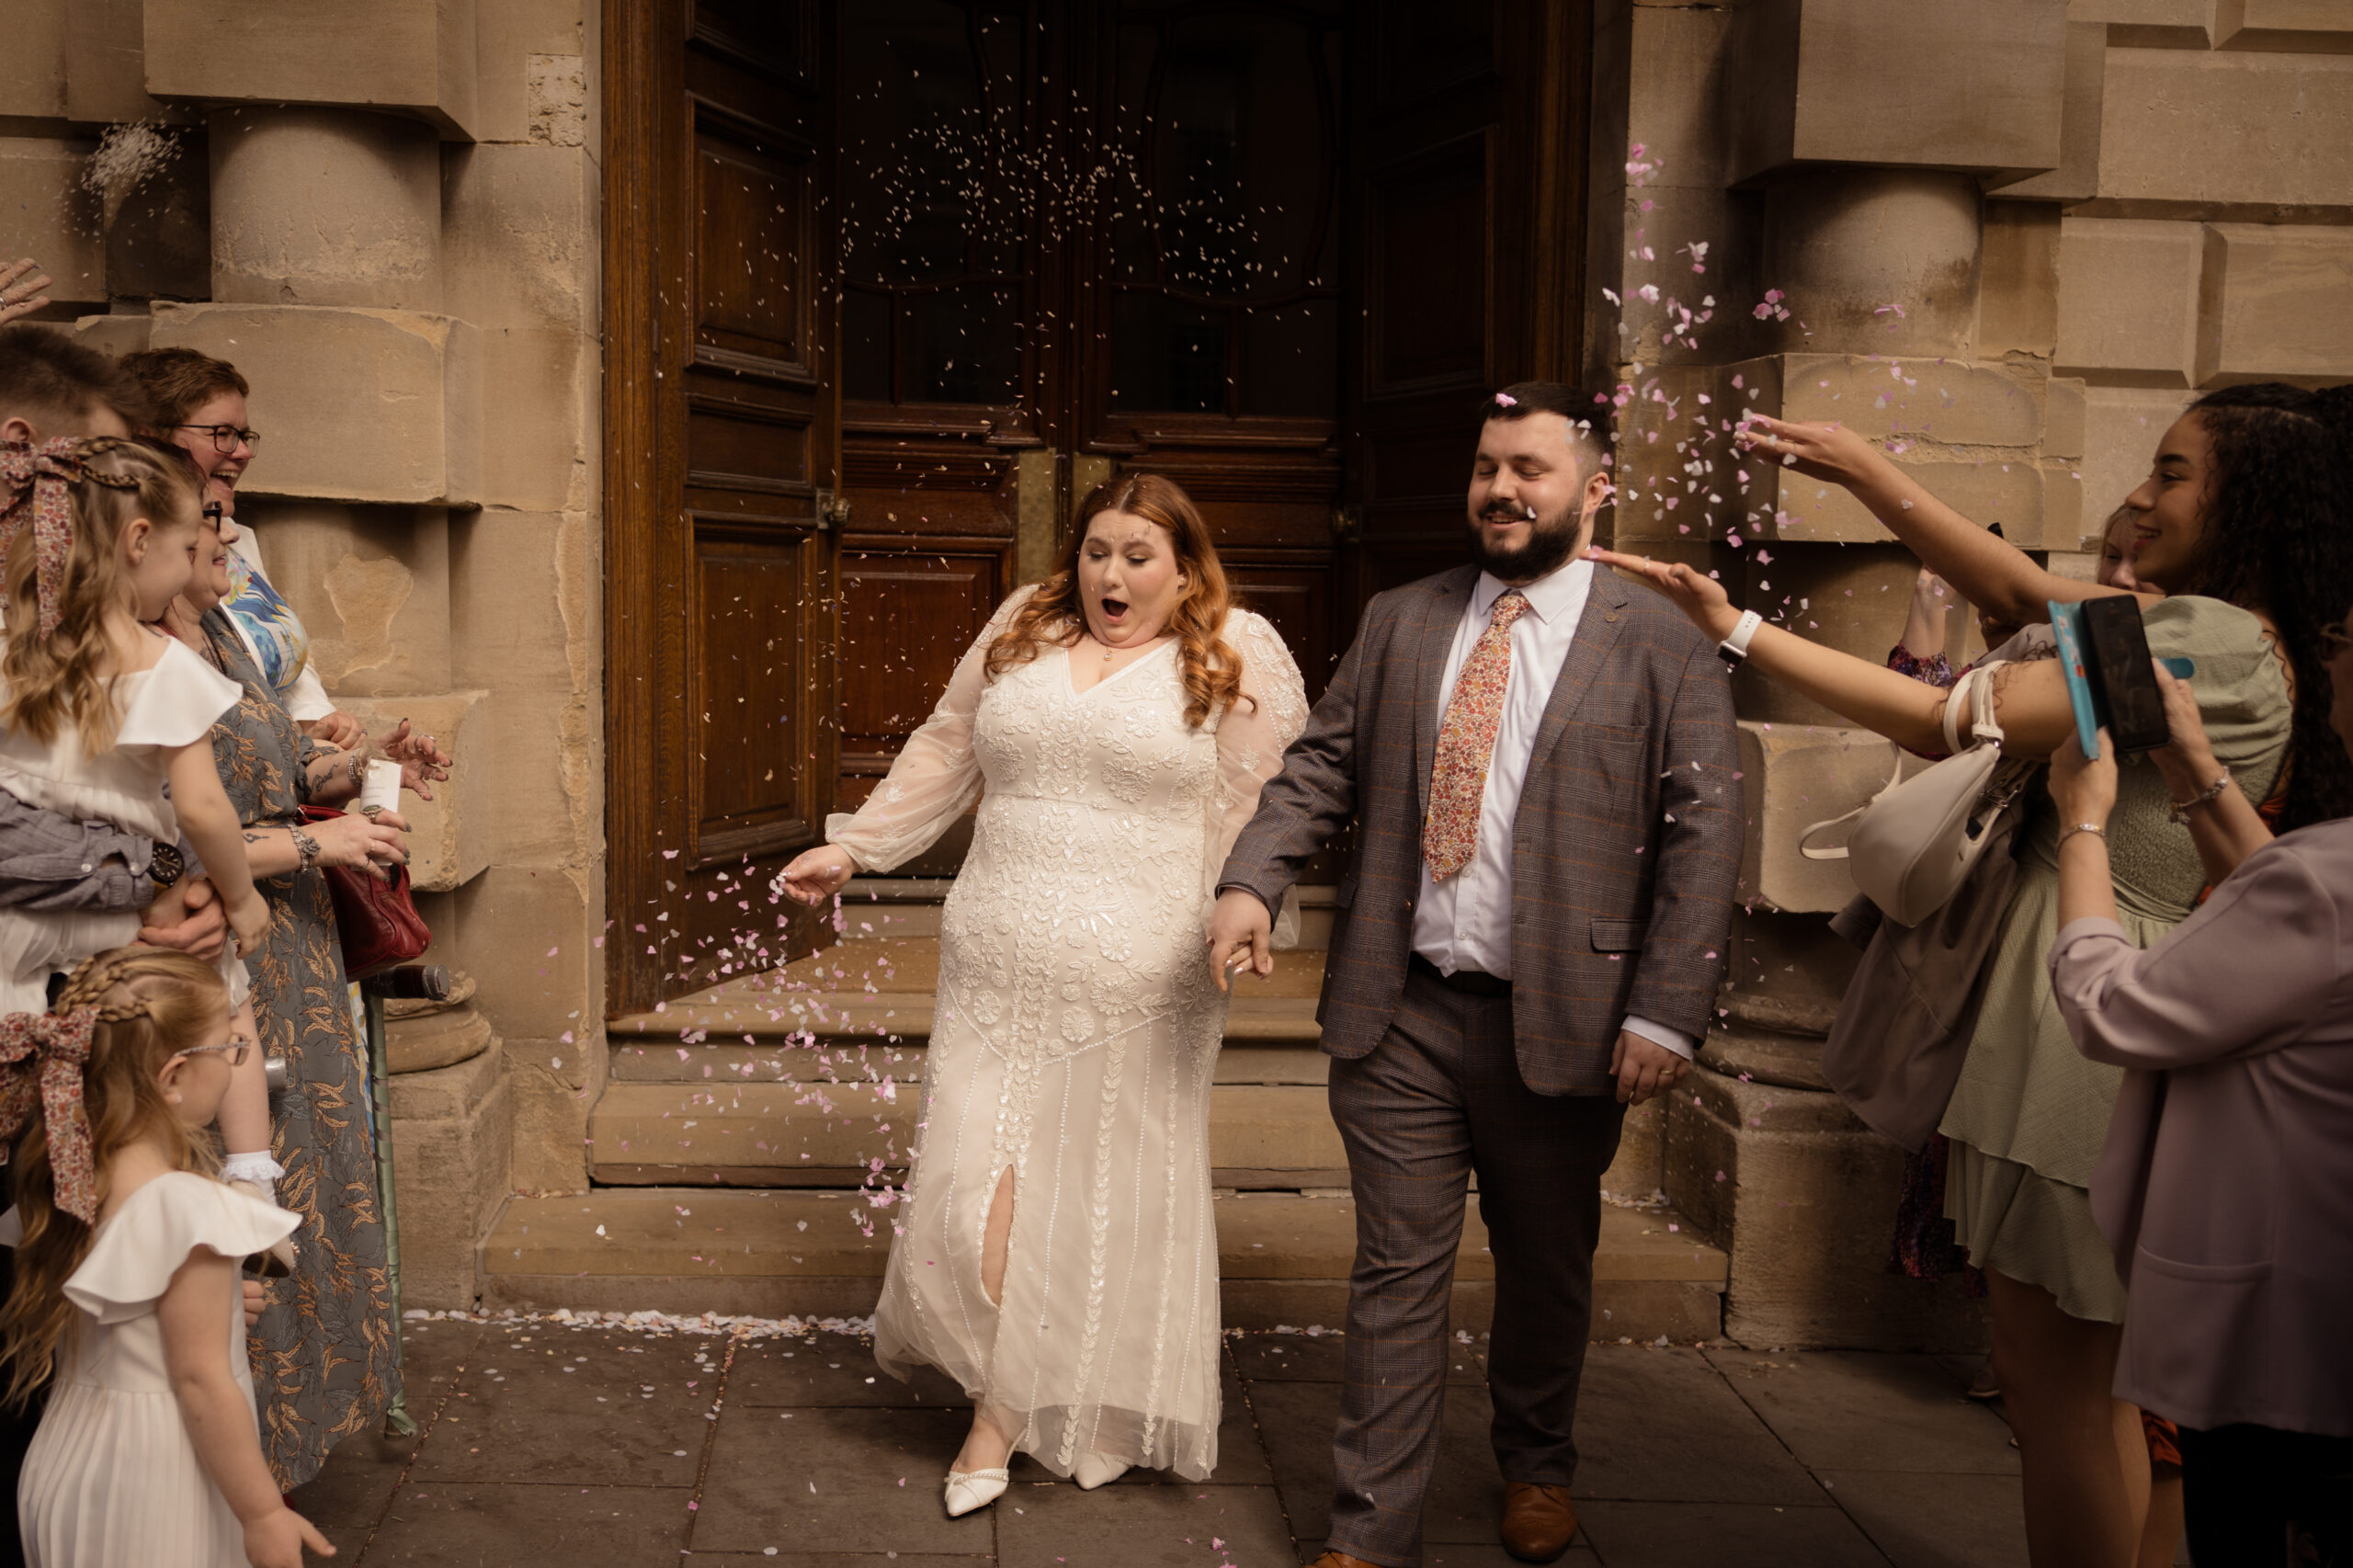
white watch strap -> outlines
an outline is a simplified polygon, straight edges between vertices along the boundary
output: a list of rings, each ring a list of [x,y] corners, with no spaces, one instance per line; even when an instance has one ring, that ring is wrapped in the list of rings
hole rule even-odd
[[[1747,656],[1749,645],[1755,632],[1764,622],[1760,613],[1752,609],[1743,613],[1731,633],[1721,642],[1720,649],[1729,654],[1744,659]]]

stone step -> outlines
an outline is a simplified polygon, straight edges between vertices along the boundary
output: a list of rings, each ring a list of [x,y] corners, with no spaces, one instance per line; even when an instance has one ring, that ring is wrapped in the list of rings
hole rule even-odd
[[[841,934],[847,942],[874,938],[938,937],[941,904],[954,883],[950,878],[854,877],[841,893]],[[1335,886],[1299,886],[1292,891],[1301,915],[1300,944],[1302,949],[1326,948],[1336,907]]]
[[[890,1083],[796,1081],[685,1083],[622,1081],[609,1084],[590,1117],[592,1178],[600,1184],[845,1187],[858,1186],[879,1159],[887,1172],[903,1170],[912,1145],[919,1093],[895,1077]],[[1242,1188],[1343,1187],[1347,1185],[1347,1156],[1321,1085],[1244,1082],[1220,1084],[1211,1090],[1210,1139],[1213,1186]]]
[[[645,1187],[600,1189],[572,1197],[515,1197],[483,1244],[484,1307],[852,1316],[871,1312],[889,1248],[892,1211],[854,1192]],[[1346,1197],[1236,1193],[1215,1201],[1223,1312],[1229,1327],[1341,1325],[1355,1244],[1354,1203]],[[1604,1205],[1596,1265],[1595,1338],[1691,1341],[1719,1335],[1727,1259],[1670,1210]],[[1467,1209],[1457,1266],[1455,1326],[1481,1334],[1492,1318],[1494,1267],[1474,1203]]]
[[[669,1066],[680,1047],[767,1047],[770,1056],[788,1046],[800,1046],[806,1067],[766,1070],[765,1076],[821,1076],[814,1054],[858,1046],[922,1045],[930,1036],[938,968],[938,937],[879,937],[838,944],[780,970],[737,978],[652,1010],[614,1018],[607,1026],[616,1077],[692,1076],[719,1061],[688,1057],[691,1072],[679,1074]],[[1225,1037],[1231,1046],[1313,1046],[1321,1036],[1313,1013],[1323,980],[1324,950],[1303,949],[1279,954],[1273,975],[1239,980]],[[741,1073],[742,1058],[728,1058],[728,1070]]]

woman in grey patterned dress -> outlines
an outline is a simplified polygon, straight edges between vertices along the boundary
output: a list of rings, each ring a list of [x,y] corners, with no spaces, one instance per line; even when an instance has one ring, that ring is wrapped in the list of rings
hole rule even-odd
[[[226,574],[216,518],[209,515],[200,550],[213,551],[213,570],[202,571],[172,617],[173,630],[246,693],[211,730],[216,767],[243,823],[255,882],[272,905],[273,923],[263,949],[246,956],[257,1037],[267,1051],[289,1063],[289,1088],[273,1105],[271,1155],[283,1169],[273,1194],[278,1204],[301,1215],[293,1276],[270,1285],[268,1307],[248,1337],[266,1451],[278,1485],[289,1491],[315,1476],[334,1443],[377,1422],[399,1386],[385,1233],[378,1204],[364,1044],[356,1029],[324,866],[399,858],[397,817],[380,824],[356,815],[304,829],[298,807],[311,795],[314,773],[339,756],[304,736],[218,604]]]

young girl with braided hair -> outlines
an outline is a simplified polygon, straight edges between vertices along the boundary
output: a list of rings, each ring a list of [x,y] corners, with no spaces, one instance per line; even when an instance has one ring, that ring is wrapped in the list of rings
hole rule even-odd
[[[13,1285],[0,1313],[0,1372],[10,1398],[22,1398],[54,1369],[55,1381],[17,1488],[17,1509],[28,1562],[36,1568],[301,1568],[304,1547],[333,1556],[325,1539],[286,1506],[262,1454],[240,1305],[239,1261],[287,1237],[298,1217],[219,1181],[201,1129],[215,1117],[236,1067],[257,1048],[232,1029],[228,994],[214,968],[182,953],[127,947],[90,959],[72,973],[52,1011],[0,1018],[0,1136],[13,1140],[8,1165],[17,1206],[0,1218],[0,1242],[17,1248]]]
[[[0,787],[23,801],[79,819],[105,818],[165,846],[176,845],[186,828],[243,947],[258,940],[269,925],[268,906],[252,884],[236,817],[220,783],[209,741],[211,723],[243,691],[154,625],[192,576],[198,546],[199,498],[186,472],[128,438],[95,437],[0,448]],[[40,1011],[50,974],[134,937],[138,915],[0,910],[0,1011]],[[147,919],[174,924],[180,889],[174,885]]]

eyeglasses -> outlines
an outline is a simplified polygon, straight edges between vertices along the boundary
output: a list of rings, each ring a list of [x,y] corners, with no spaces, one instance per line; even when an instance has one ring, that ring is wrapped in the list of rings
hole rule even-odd
[[[2340,621],[2319,629],[2320,656],[2325,660],[2333,660],[2344,653],[2349,646],[2353,646],[2353,621]]]
[[[224,1054],[229,1066],[233,1069],[243,1066],[254,1048],[254,1043],[251,1040],[237,1039],[219,1043],[189,1048],[179,1054],[190,1056],[216,1052]]]
[[[217,451],[223,455],[233,454],[241,443],[250,450],[257,448],[261,437],[258,431],[225,424],[211,425],[180,424],[170,427],[176,429],[209,431]]]
[[[224,516],[224,509],[222,504],[217,501],[204,504],[201,509],[201,515],[204,519],[217,528]]]

